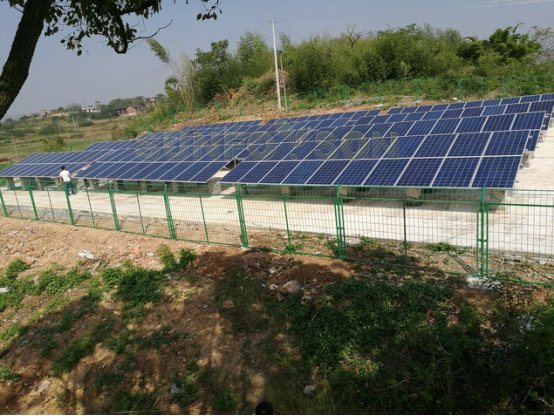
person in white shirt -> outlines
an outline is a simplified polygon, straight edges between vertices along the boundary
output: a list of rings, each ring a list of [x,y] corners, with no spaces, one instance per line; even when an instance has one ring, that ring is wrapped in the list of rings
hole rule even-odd
[[[70,193],[74,195],[76,194],[75,192],[74,185],[71,180],[71,176],[69,172],[65,169],[65,166],[61,166],[61,171],[59,176],[60,180],[64,183],[68,190],[72,192]]]

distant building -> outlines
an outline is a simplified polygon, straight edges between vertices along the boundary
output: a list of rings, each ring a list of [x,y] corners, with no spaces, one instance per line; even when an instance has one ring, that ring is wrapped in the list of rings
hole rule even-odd
[[[37,118],[44,118],[48,116],[48,114],[46,110],[42,110],[37,114]]]
[[[88,113],[98,113],[101,111],[99,107],[95,105],[92,105],[88,106],[82,107],[82,111]]]
[[[121,116],[131,116],[144,113],[144,105],[142,104],[129,104],[127,105],[122,105],[114,107],[114,111],[117,111],[118,115]]]
[[[157,106],[157,102],[156,98],[150,98],[147,103],[146,106],[147,107],[155,107]]]

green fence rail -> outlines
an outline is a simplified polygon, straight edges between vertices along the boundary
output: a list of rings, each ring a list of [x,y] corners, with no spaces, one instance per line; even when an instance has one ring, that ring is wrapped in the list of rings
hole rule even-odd
[[[76,184],[76,194],[53,181],[30,181],[21,187],[13,186],[0,192],[1,216],[104,229],[199,243],[219,244],[380,264],[393,269],[403,267],[553,286],[554,280],[554,191],[395,188],[331,186],[311,187],[225,185],[221,184],[191,185],[81,181]]]

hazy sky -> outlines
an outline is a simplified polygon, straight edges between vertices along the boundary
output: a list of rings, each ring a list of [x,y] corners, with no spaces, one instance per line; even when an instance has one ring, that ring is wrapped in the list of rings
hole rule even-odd
[[[260,31],[270,43],[272,39],[271,26],[265,19],[277,19],[276,31],[289,34],[294,42],[299,42],[311,34],[327,32],[335,36],[345,30],[348,24],[357,24],[359,30],[378,30],[393,26],[428,23],[437,28],[451,27],[458,30],[465,36],[488,37],[495,29],[525,23],[519,31],[528,31],[532,26],[549,27],[554,13],[554,0],[340,0],[221,0],[223,13],[217,21],[196,22],[196,14],[202,10],[199,0],[190,0],[188,5],[182,0],[165,0],[163,12],[148,21],[146,35],[174,20],[172,25],[156,37],[172,54],[181,51],[193,55],[196,48],[209,49],[211,42],[228,39],[233,49],[244,31]],[[85,106],[96,101],[107,102],[116,97],[153,96],[163,92],[165,78],[171,73],[150,51],[146,43],[140,44],[125,55],[119,55],[103,45],[100,38],[87,39],[84,43],[87,50],[80,58],[59,43],[63,33],[52,37],[42,37],[38,44],[28,80],[7,115],[19,116],[44,109],[49,110],[75,102]],[[0,67],[5,63],[21,15],[4,1],[0,1]]]

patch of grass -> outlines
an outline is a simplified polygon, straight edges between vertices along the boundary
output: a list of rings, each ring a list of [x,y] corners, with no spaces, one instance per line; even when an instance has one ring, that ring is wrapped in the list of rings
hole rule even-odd
[[[103,412],[107,414],[154,414],[158,413],[156,406],[158,395],[156,392],[148,393],[144,392],[135,394],[128,391],[118,390],[111,398],[109,407]]]
[[[180,390],[176,398],[183,407],[188,407],[202,397],[202,390],[199,385],[199,383],[202,379],[204,374],[204,368],[200,366],[194,361],[190,361],[183,372],[178,377],[177,385]]]
[[[457,248],[454,246],[448,243],[438,242],[440,243],[432,244],[426,244],[425,247],[428,250],[432,252],[456,252]]]
[[[161,244],[156,250],[156,254],[164,266],[161,273],[168,273],[177,272],[183,269],[191,262],[197,258],[193,250],[181,248],[179,252],[179,261],[177,261],[174,255],[169,247],[165,244]]]
[[[17,374],[12,371],[11,367],[8,367],[0,366],[0,383],[4,383],[8,381],[13,381],[17,382],[21,379],[21,375]]]
[[[359,236],[359,241],[355,246],[354,244],[353,249],[358,250],[356,251],[365,250],[377,247],[378,245],[377,241],[364,236]]]
[[[107,373],[101,373],[95,376],[94,380],[92,384],[94,389],[96,390],[96,394],[102,394],[106,388],[112,388],[116,386],[122,382],[125,377],[121,374],[110,372]]]
[[[162,274],[156,271],[133,266],[132,264],[127,263],[121,267],[113,268],[108,268],[102,271],[101,278],[107,288],[113,289],[118,286],[113,298],[121,300],[131,307],[143,306],[148,303],[158,301],[161,297],[161,292],[160,281],[164,278]]]
[[[51,337],[50,336],[47,340],[42,343],[42,348],[40,354],[41,358],[45,358],[49,356],[51,351],[56,348],[58,347],[58,345],[56,341]]]
[[[56,396],[56,406],[61,409],[67,410],[75,406],[76,402],[70,389],[65,388],[64,391]]]
[[[335,237],[334,239],[330,239],[324,243],[324,247],[325,247],[331,251],[335,256],[338,256],[340,254],[339,251],[338,241]]]
[[[97,343],[99,343],[106,335],[113,326],[115,322],[110,318],[103,320],[93,328],[91,332],[82,338],[74,340],[68,347],[64,349],[58,357],[52,362],[52,369],[55,375],[59,377],[60,376],[71,371],[78,362],[83,358],[93,353]]]
[[[211,405],[214,410],[228,410],[236,407],[237,403],[232,397],[231,392],[229,388],[225,388],[224,390],[219,393],[213,401]]]
[[[45,291],[48,295],[52,295],[60,293],[64,293],[69,289],[75,288],[82,282],[90,278],[91,275],[87,268],[82,264],[78,264],[68,272],[62,275],[58,274],[55,269],[50,269],[41,273],[38,280],[37,286],[39,293]]]

